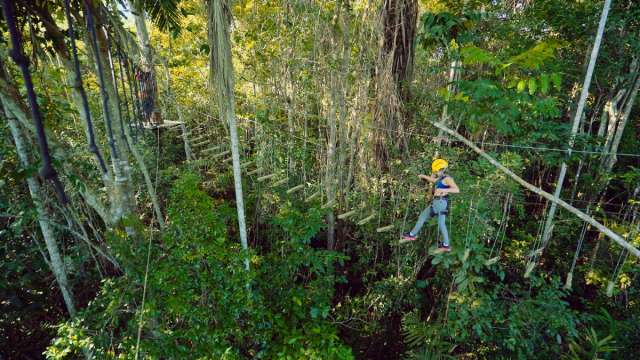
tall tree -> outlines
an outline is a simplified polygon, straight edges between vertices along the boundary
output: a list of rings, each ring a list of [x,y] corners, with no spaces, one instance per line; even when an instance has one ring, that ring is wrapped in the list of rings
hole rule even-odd
[[[129,148],[125,137],[120,135],[124,135],[123,121],[120,116],[119,107],[114,81],[107,71],[109,51],[105,34],[99,26],[96,8],[89,1],[84,5],[87,29],[87,42],[90,46],[95,66],[95,70],[99,83],[103,114],[107,133],[112,164],[114,172],[114,193],[112,207],[112,215],[115,221],[130,215],[133,209],[132,203],[133,199],[132,190],[130,186],[130,169],[128,159]]]
[[[208,40],[210,48],[210,71],[209,78],[212,88],[217,90],[216,98],[218,106],[219,116],[228,125],[231,145],[235,192],[240,238],[243,249],[248,250],[242,183],[242,177],[240,165],[240,149],[237,130],[235,108],[234,85],[234,71],[232,61],[229,28],[232,17],[230,4],[229,0],[208,0]],[[248,256],[245,260],[245,267],[249,271],[249,261]]]
[[[382,51],[382,57],[390,57],[392,65],[391,68],[395,82],[401,95],[402,99],[407,100],[409,93],[409,87],[407,82],[411,80],[414,60],[414,38],[415,38],[418,9],[416,0],[385,0],[383,4],[382,14],[383,28],[381,53]]]
[[[50,217],[44,205],[44,198],[43,193],[38,182],[34,176],[28,176],[27,183],[32,200],[35,206],[38,217],[38,221],[46,246],[49,257],[50,268],[54,275],[63,297],[68,312],[71,317],[75,317],[76,311],[73,292],[68,280],[67,274],[55,236]],[[29,168],[30,164],[28,152],[21,129],[20,129],[14,116],[11,112],[7,111],[2,99],[2,104],[5,109],[4,114],[8,122],[11,133],[15,144],[18,157],[23,168]]]
[[[378,62],[376,66],[376,104],[375,109],[378,129],[373,135],[372,144],[376,162],[380,166],[384,167],[389,155],[389,147],[401,148],[407,145],[403,134],[407,117],[403,104],[409,99],[409,85],[412,75],[414,56],[414,40],[416,31],[417,13],[417,2],[413,0],[385,0],[382,7],[381,18],[382,26]]]

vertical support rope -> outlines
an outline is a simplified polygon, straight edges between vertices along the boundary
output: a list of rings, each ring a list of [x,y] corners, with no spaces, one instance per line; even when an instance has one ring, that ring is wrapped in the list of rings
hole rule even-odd
[[[87,115],[87,130],[89,150],[96,158],[103,176],[103,177],[108,175],[108,171],[103,157],[96,143],[92,118],[85,89],[82,82],[80,67],[77,50],[75,33],[70,10],[70,0],[64,0],[65,13],[68,26],[68,35],[70,39],[71,51],[74,63],[75,81],[74,85],[79,91],[82,101],[82,105]]]
[[[148,244],[146,264],[145,269],[145,273],[143,285],[143,292],[140,317],[138,323],[138,327],[136,343],[135,354],[135,360],[139,359],[139,355],[141,336],[143,324],[144,314],[144,310],[146,298],[148,280],[148,276],[150,264],[151,251],[151,247],[153,238],[153,232],[152,230],[155,217],[153,212],[149,227],[149,240]],[[160,143],[159,132],[158,133],[157,139],[156,154],[156,162],[155,183],[154,187],[157,189],[158,182],[159,168],[160,147]]]
[[[135,78],[135,74],[133,62],[132,60],[127,58],[126,61],[126,66],[125,68],[129,85],[130,94],[132,98],[132,108],[135,104],[135,118],[138,130],[140,132],[143,128],[143,124],[141,107],[140,102],[139,94],[137,86],[137,81]]]
[[[116,53],[118,61],[118,65],[122,91],[123,95],[125,112],[127,117],[127,124],[130,132],[133,136],[134,141],[137,141],[137,135],[134,131],[131,123],[133,115],[133,110],[132,112],[129,106],[129,99],[127,94],[127,90],[125,81],[124,70],[123,71],[124,64],[122,51],[120,46],[116,41]]]
[[[119,155],[115,145],[115,140],[113,134],[112,123],[112,119],[108,103],[108,94],[105,88],[105,84],[103,68],[97,36],[96,29],[91,9],[89,3],[85,1],[85,16],[90,39],[90,45],[94,53],[98,75],[102,104],[107,132],[108,142],[112,155],[114,164],[117,164],[119,159]],[[115,165],[114,170],[118,171],[119,166]],[[120,176],[120,173],[115,175]]]
[[[119,94],[117,77],[115,69],[115,64],[113,60],[112,51],[111,37],[106,27],[102,28],[105,36],[106,42],[107,59],[109,63],[109,70],[111,77],[114,89],[114,93],[115,99],[113,99],[116,105],[119,123],[120,123],[120,136],[121,140],[127,147],[130,152],[130,145],[126,138],[125,131],[125,127],[122,114],[121,107],[121,103]],[[126,158],[123,154],[123,159]]]

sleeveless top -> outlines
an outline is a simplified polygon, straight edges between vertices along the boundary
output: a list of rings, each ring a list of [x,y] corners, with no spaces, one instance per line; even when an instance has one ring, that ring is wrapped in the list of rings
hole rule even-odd
[[[443,180],[448,177],[450,177],[447,175],[443,175],[443,176],[437,179],[435,185],[435,189],[446,189],[450,188],[450,186],[445,184]]]

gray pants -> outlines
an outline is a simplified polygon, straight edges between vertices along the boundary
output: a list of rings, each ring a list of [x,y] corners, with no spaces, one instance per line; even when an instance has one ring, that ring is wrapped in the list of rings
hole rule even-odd
[[[443,238],[442,244],[449,247],[449,240],[448,231],[446,225],[446,213],[448,206],[448,201],[445,199],[434,199],[431,205],[422,211],[417,222],[411,232],[412,235],[417,235],[420,230],[423,226],[425,222],[429,220],[432,217],[437,215],[438,219],[438,226]]]

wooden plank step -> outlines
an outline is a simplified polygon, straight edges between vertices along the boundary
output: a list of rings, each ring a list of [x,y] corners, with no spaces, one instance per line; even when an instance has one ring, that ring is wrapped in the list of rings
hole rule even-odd
[[[250,176],[256,174],[258,174],[262,169],[260,168],[256,168],[258,169],[255,169],[251,171],[246,173],[246,175]]]
[[[372,214],[362,219],[357,222],[357,225],[363,225],[369,222],[375,218],[376,214],[374,213],[372,213]]]
[[[304,189],[305,185],[306,184],[302,184],[295,186],[291,188],[286,191],[287,194],[291,194],[302,189]]]
[[[174,128],[184,123],[185,122],[166,120],[164,120],[162,124],[143,123],[143,128],[148,130],[152,130],[170,128]]]
[[[338,215],[338,219],[343,220],[348,218],[356,214],[357,214],[358,210],[357,209],[353,209],[353,210],[346,212],[342,214]]]
[[[383,232],[387,232],[393,230],[395,227],[395,225],[391,224],[393,225],[389,225],[377,228],[376,231],[376,232],[380,233]]]
[[[271,184],[272,187],[276,187],[286,183],[289,179],[287,178],[283,178],[285,179],[282,179],[273,183],[274,184]]]
[[[276,176],[277,174],[278,173],[273,173],[271,174],[267,174],[269,175],[262,176],[257,179],[259,183],[260,182],[263,182]]]
[[[321,191],[318,191],[312,194],[304,200],[306,201],[304,202],[309,202],[313,201],[313,200],[321,195]]]

